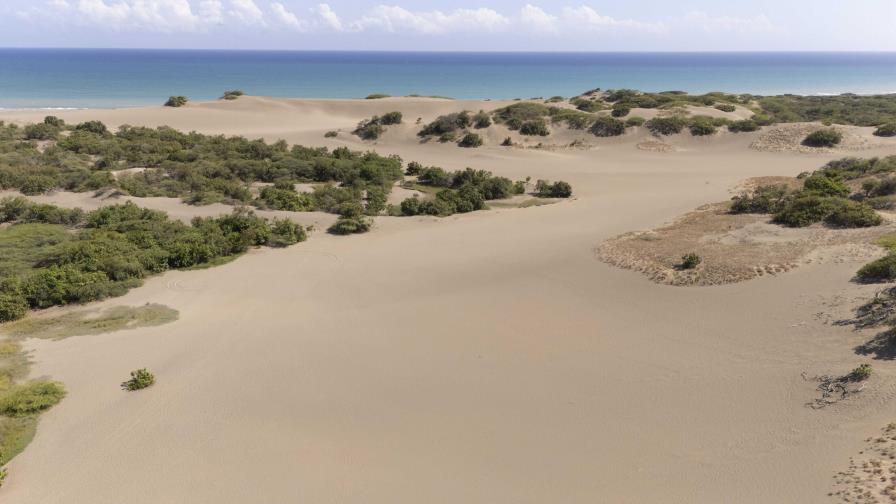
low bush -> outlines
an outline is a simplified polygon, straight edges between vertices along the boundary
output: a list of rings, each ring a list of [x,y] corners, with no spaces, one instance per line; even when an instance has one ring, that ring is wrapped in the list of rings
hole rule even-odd
[[[617,103],[613,106],[611,113],[612,117],[619,118],[627,116],[630,113],[631,109],[627,104]]]
[[[871,364],[861,364],[853,370],[846,376],[849,381],[859,382],[868,380],[871,376],[873,372]]]
[[[343,235],[358,234],[368,232],[372,226],[372,221],[368,218],[361,216],[352,216],[350,217],[342,216],[332,225],[328,229],[329,233],[337,235]]]
[[[598,137],[610,137],[623,135],[625,133],[626,125],[622,120],[607,116],[599,116],[591,126],[590,131],[593,134]]]
[[[544,120],[540,118],[523,122],[519,128],[520,134],[530,136],[548,136],[550,132]]]
[[[750,119],[740,120],[734,121],[728,125],[729,131],[734,133],[747,132],[753,132],[759,130],[759,125],[755,121]]]
[[[648,129],[653,133],[659,135],[670,135],[679,133],[689,124],[685,119],[678,116],[670,116],[668,117],[656,117],[650,120],[645,123]]]
[[[241,90],[226,90],[222,96],[221,99],[230,101],[238,99],[240,97],[246,94]]]
[[[702,260],[700,256],[695,253],[688,253],[682,257],[680,266],[682,269],[689,270],[694,269],[701,264]]]
[[[418,134],[419,137],[438,136],[453,133],[460,129],[469,128],[472,124],[472,120],[468,112],[464,112],[454,113],[440,116],[432,122],[424,126]]]
[[[886,256],[871,262],[859,269],[856,276],[859,281],[866,282],[890,282],[896,280],[896,254],[891,253]]]
[[[758,187],[751,193],[746,193],[733,197],[730,212],[737,214],[751,213],[752,214],[772,214],[781,210],[787,201],[787,198],[790,192],[786,185],[767,185]]]
[[[55,116],[45,116],[43,123],[60,129],[65,127],[65,121]]]
[[[645,124],[646,120],[642,117],[634,116],[636,117],[629,117],[625,122],[626,127],[639,127]]]
[[[102,136],[107,134],[108,130],[105,124],[100,121],[87,121],[79,124],[75,126],[75,130],[78,131],[87,132]]]
[[[130,372],[130,379],[122,383],[121,386],[124,390],[133,391],[141,390],[152,386],[155,382],[155,378],[154,374],[144,368]]]
[[[384,125],[393,125],[400,124],[403,118],[403,114],[399,111],[392,111],[394,112],[389,112],[380,117],[380,123]]]
[[[373,93],[366,96],[365,99],[370,100],[387,98],[391,97],[391,95],[382,93]]]
[[[844,198],[850,195],[850,189],[843,183],[831,177],[820,175],[813,175],[805,178],[803,188],[805,192],[823,196],[832,196]]]
[[[326,138],[333,138],[338,136],[338,132],[336,131],[334,131],[330,130],[332,131],[327,131],[324,136]]]
[[[476,129],[481,129],[490,127],[492,125],[492,121],[488,113],[481,110],[476,114],[472,117],[473,125]]]
[[[569,198],[572,194],[572,189],[570,184],[564,181],[559,181],[552,183],[545,180],[537,180],[535,194],[537,197],[548,198]]]
[[[707,136],[715,134],[717,130],[716,126],[712,118],[705,116],[696,116],[691,119],[689,126],[690,133],[694,136]]]
[[[891,122],[878,126],[873,133],[875,136],[884,137],[892,137],[896,136],[896,122]]]
[[[480,135],[473,133],[467,133],[460,141],[458,145],[465,148],[475,148],[479,147],[483,145],[483,141]]]
[[[12,386],[0,395],[0,414],[12,417],[16,417],[35,414],[48,409],[57,404],[65,397],[66,392],[61,383],[43,380],[38,380]]]
[[[838,145],[842,140],[842,133],[832,129],[821,129],[813,132],[806,136],[802,143],[807,146],[820,148],[825,147],[832,147]]]
[[[736,111],[736,106],[732,104],[725,103],[716,104],[714,108],[723,112],[731,113]]]
[[[365,140],[377,140],[384,133],[385,129],[381,123],[379,117],[374,116],[374,118],[362,120],[358,125],[354,131],[354,134]]]
[[[165,102],[164,106],[177,108],[185,106],[189,100],[184,96],[172,96]]]
[[[825,217],[824,221],[828,226],[840,228],[858,228],[879,226],[882,222],[882,218],[872,208],[865,204],[849,200],[844,199]]]

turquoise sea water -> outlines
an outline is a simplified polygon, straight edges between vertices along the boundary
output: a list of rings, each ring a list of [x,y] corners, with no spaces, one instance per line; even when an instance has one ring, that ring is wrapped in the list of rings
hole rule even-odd
[[[118,50],[0,49],[0,108],[95,108],[161,104],[169,95],[185,95],[194,100],[216,99],[225,89],[240,88],[250,94],[281,97],[354,98],[377,92],[399,95],[415,94],[470,98],[508,99],[558,95],[573,96],[594,88],[632,88],[650,91],[681,90],[695,93],[713,91],[778,94],[896,93],[896,53],[436,53]]]

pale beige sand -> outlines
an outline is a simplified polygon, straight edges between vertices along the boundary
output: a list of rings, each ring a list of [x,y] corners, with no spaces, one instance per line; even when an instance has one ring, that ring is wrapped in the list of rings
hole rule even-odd
[[[873,294],[875,288],[848,283],[859,263],[810,264],[787,274],[712,288],[660,286],[633,272],[614,268],[595,260],[593,248],[607,238],[632,230],[653,228],[703,204],[728,198],[730,189],[750,176],[795,174],[816,168],[835,155],[756,152],[748,148],[757,135],[720,135],[713,139],[670,138],[681,151],[661,154],[636,148],[645,135],[596,142],[597,150],[463,149],[448,145],[419,145],[410,124],[390,131],[376,149],[449,169],[471,166],[511,177],[563,179],[573,183],[576,199],[536,208],[496,210],[441,219],[380,218],[371,234],[345,238],[316,234],[309,242],[283,250],[258,250],[222,267],[192,272],[171,272],[103,305],[162,303],[180,311],[181,319],[167,326],[57,341],[32,341],[35,374],[64,380],[71,394],[43,418],[33,444],[12,462],[0,499],[8,504],[305,502],[312,503],[825,503],[835,473],[896,415],[896,374],[891,363],[875,362],[875,375],[861,395],[819,411],[805,407],[817,392],[801,375],[843,374],[863,361],[851,349],[871,337],[830,323]],[[96,118],[112,123],[167,124],[180,128],[278,138],[318,145],[366,145],[346,135],[324,140],[325,129],[350,128],[360,118],[395,108],[425,121],[449,110],[487,108],[498,104],[430,100],[316,101],[242,99],[235,102],[193,105],[182,110],[148,109],[58,113],[68,120]],[[136,367],[150,367],[159,379],[154,387],[134,395],[119,391],[118,384]],[[174,211],[207,212],[170,202],[153,202]],[[0,119],[29,119],[41,114],[3,112]]]

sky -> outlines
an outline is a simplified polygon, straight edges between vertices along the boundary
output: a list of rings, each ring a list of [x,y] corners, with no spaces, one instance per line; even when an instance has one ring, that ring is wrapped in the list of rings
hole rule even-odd
[[[555,1],[465,0],[393,0],[400,3],[360,0],[278,0],[0,0],[0,47],[147,48],[424,51],[896,51],[893,23],[896,18],[896,0],[579,0],[568,3]]]

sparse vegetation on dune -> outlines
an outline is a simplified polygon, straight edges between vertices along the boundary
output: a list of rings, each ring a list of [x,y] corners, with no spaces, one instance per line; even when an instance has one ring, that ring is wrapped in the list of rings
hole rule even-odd
[[[236,89],[238,90],[228,90],[224,92],[220,99],[224,100],[231,101],[235,100],[245,95],[244,91]]]
[[[438,189],[432,198],[425,198],[414,197],[405,199],[398,210],[404,216],[423,215],[445,216],[485,209],[487,201],[504,199],[525,192],[525,181],[514,182],[504,177],[497,177],[486,171],[468,169],[450,173],[438,167],[420,168],[418,172],[418,183],[424,186]]]
[[[172,96],[165,102],[164,106],[169,107],[177,108],[185,106],[189,100],[183,96]]]
[[[144,368],[130,372],[130,378],[121,384],[121,386],[124,390],[131,391],[138,391],[149,387],[155,384],[155,378],[154,374]]]
[[[389,98],[391,97],[391,95],[382,93],[373,93],[366,96],[365,99],[370,100]]]

